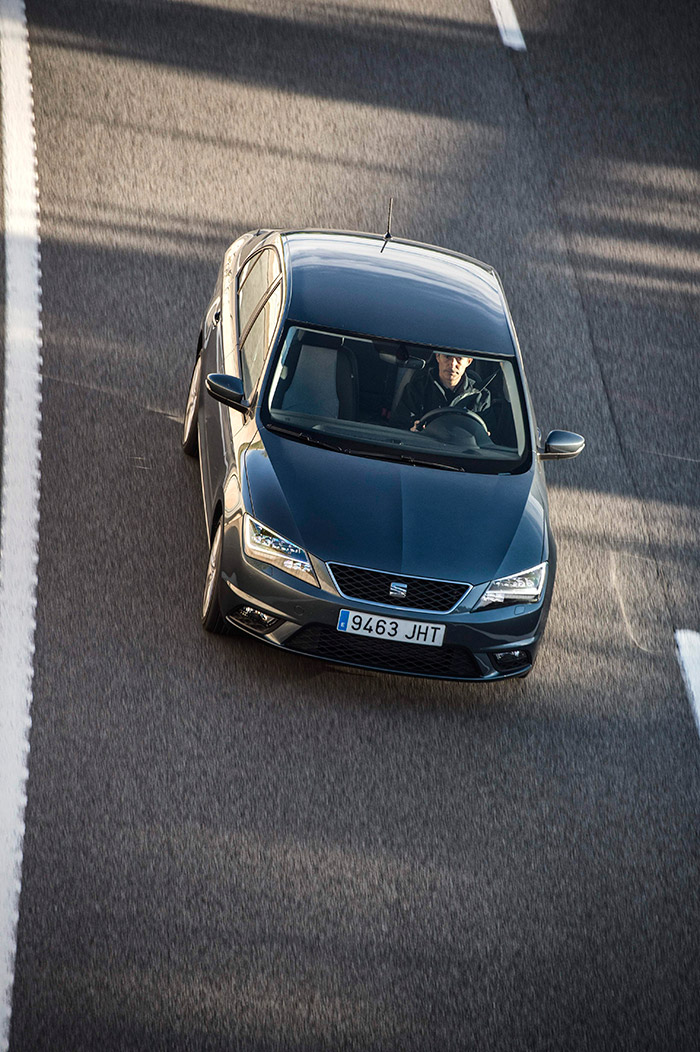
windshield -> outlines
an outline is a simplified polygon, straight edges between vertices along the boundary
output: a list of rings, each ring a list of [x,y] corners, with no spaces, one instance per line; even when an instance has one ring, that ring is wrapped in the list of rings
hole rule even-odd
[[[476,351],[457,352],[288,325],[281,343],[261,413],[264,426],[293,438],[350,453],[452,469],[493,473],[520,471],[530,464],[530,444],[521,388],[514,363],[488,357]]]

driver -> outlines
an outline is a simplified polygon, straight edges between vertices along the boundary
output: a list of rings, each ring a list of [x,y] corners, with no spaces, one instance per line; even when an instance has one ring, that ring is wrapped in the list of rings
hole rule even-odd
[[[419,421],[427,413],[438,408],[457,407],[481,413],[490,407],[491,399],[490,392],[479,388],[475,380],[467,371],[474,358],[462,354],[436,351],[427,367],[416,374],[407,385],[391,417],[391,422],[394,426],[414,431],[421,430]]]

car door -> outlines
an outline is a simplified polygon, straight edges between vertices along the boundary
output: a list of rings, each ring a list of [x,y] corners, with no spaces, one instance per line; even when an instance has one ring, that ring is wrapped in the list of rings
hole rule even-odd
[[[265,354],[260,345],[260,330],[269,315],[265,308],[266,302],[274,291],[281,286],[281,261],[274,247],[264,247],[245,259],[238,273],[235,305],[234,338],[229,355],[224,352],[221,323],[213,326],[211,340],[216,339],[216,355],[210,355],[210,361],[217,360],[216,370],[240,377],[243,382],[246,398],[250,400],[258,380]],[[210,498],[215,500],[234,456],[234,447],[238,434],[246,426],[247,416],[210,399],[205,416],[206,442],[209,454],[207,467]]]
[[[221,407],[204,389],[202,396],[202,413],[200,419],[200,427],[204,433],[204,441],[200,443],[200,459],[206,506],[210,515],[215,493],[215,480],[220,477],[224,456]],[[220,296],[216,295],[208,307],[202,327],[202,359],[203,363],[202,376],[225,371],[223,359],[221,304]]]

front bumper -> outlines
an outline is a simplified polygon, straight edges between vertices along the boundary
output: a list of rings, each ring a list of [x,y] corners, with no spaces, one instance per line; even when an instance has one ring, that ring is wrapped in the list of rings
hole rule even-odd
[[[219,599],[222,613],[230,624],[279,648],[338,664],[405,675],[462,681],[490,681],[522,676],[532,668],[545,626],[553,584],[553,573],[549,573],[541,602],[474,612],[468,608],[477,602],[480,592],[475,588],[457,609],[447,614],[370,603],[340,595],[323,562],[311,557],[321,588],[311,586],[269,565],[242,555],[238,525],[231,522],[225,532]],[[338,632],[339,612],[344,609],[386,618],[401,618],[445,626],[444,643],[439,648]],[[502,669],[495,654],[524,651],[521,662],[513,669]],[[271,625],[252,626],[244,608],[251,608],[274,619]]]

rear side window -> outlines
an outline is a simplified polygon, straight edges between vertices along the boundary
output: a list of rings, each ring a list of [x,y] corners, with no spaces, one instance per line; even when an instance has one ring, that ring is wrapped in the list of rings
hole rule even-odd
[[[279,276],[281,272],[280,262],[277,253],[269,247],[261,252],[246,264],[239,275],[238,298],[239,326],[239,338],[243,335],[260,302],[268,292],[271,286]]]
[[[245,394],[249,396],[255,388],[276,331],[282,304],[282,286],[279,284],[258,314],[249,331],[241,348],[241,370]]]

